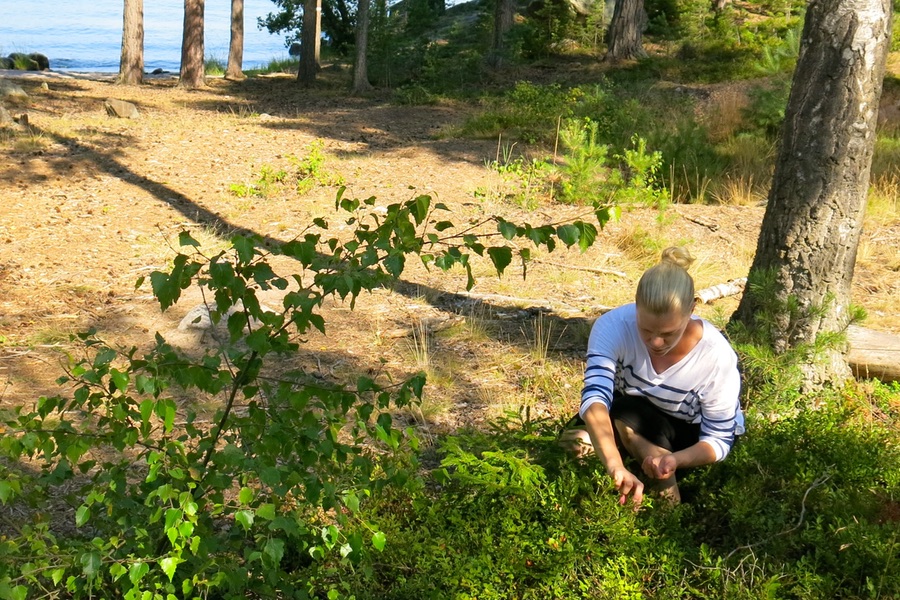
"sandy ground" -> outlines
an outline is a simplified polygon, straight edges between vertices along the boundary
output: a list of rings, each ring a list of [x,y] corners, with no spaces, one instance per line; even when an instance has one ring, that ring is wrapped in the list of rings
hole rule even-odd
[[[170,78],[154,79],[142,87],[116,87],[107,75],[1,72],[28,91],[29,101],[8,108],[15,115],[26,111],[30,128],[0,137],[0,191],[0,402],[9,405],[60,391],[54,383],[67,353],[78,354],[68,335],[93,326],[114,345],[146,347],[157,331],[189,352],[211,342],[203,331],[177,329],[181,318],[202,300],[198,291],[190,289],[183,302],[162,314],[146,286],[136,289],[135,280],[171,263],[179,232],[188,231],[213,251],[226,246],[230,232],[244,231],[283,241],[301,234],[318,215],[331,219],[334,235],[348,232],[333,210],[337,185],[319,185],[301,195],[290,185],[276,185],[263,197],[236,195],[235,186],[254,184],[264,169],[289,172],[319,144],[325,157],[321,170],[347,185],[346,197],[376,197],[380,207],[425,193],[450,206],[454,223],[471,223],[492,214],[537,226],[584,214],[584,209],[541,203],[529,211],[509,201],[509,183],[484,165],[497,154],[497,140],[462,140],[446,135],[472,108],[451,103],[420,107],[396,106],[383,97],[352,98],[326,79],[314,93],[299,87],[289,77],[236,83],[214,80],[206,91],[180,91]],[[763,207],[678,205],[661,215],[650,209],[627,210],[604,230],[590,251],[564,250],[538,257],[523,281],[520,271],[493,278],[488,265],[476,266],[478,301],[465,293],[465,276],[410,266],[395,289],[364,295],[353,312],[341,301],[326,302],[327,336],[311,335],[296,361],[302,367],[336,381],[352,380],[359,372],[399,376],[426,368],[434,382],[419,420],[452,428],[528,403],[545,415],[564,415],[576,405],[582,354],[589,322],[602,307],[629,301],[638,274],[666,244],[686,244],[699,259],[693,270],[700,288],[745,275],[753,253]],[[873,221],[865,231],[854,287],[854,300],[871,312],[870,326],[900,334],[900,223],[896,219]],[[106,115],[103,101],[112,97],[135,103],[142,116],[131,121]],[[703,315],[723,323],[737,302],[731,297],[700,309]],[[265,299],[277,306],[278,296]]]

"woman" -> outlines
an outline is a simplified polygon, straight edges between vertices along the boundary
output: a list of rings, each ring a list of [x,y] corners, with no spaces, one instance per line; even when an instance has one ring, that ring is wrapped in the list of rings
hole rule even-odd
[[[674,503],[681,502],[675,474],[678,468],[702,466],[725,459],[737,435],[743,433],[743,417],[739,404],[740,381],[736,355],[725,337],[710,323],[692,315],[694,307],[694,282],[686,270],[694,260],[684,248],[672,247],[664,250],[661,262],[644,273],[637,287],[635,303],[616,308],[597,319],[590,335],[581,404],[574,426],[563,435],[566,442],[575,444],[580,455],[595,451],[614,481],[622,505],[630,495],[636,505],[643,501],[644,483],[625,467],[616,441],[640,462],[652,490]]]

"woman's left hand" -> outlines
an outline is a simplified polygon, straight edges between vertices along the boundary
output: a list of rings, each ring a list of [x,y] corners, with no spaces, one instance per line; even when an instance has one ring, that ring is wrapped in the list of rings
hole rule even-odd
[[[666,479],[674,475],[677,467],[677,461],[673,454],[667,454],[659,456],[649,456],[644,459],[642,466],[643,470],[646,475],[654,479]]]

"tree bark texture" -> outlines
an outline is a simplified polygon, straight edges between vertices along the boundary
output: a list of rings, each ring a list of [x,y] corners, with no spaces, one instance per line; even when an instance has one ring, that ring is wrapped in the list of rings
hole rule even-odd
[[[617,0],[615,5],[614,12],[606,33],[607,53],[604,60],[612,62],[643,58],[648,56],[642,46],[642,35],[648,21],[643,0]]]
[[[367,70],[367,54],[370,0],[358,0],[357,20],[356,29],[356,57],[354,66],[353,93],[360,93],[373,89],[369,81]]]
[[[144,61],[143,57],[144,43],[143,8],[143,0],[125,0],[123,15],[123,32],[118,83],[129,85],[140,85],[143,81]]]
[[[231,5],[230,36],[229,53],[226,71],[225,78],[231,80],[241,80],[245,78],[242,68],[244,41],[244,0],[232,0]]]
[[[489,61],[493,67],[498,68],[502,66],[503,58],[505,47],[505,38],[507,34],[513,26],[516,6],[516,0],[495,0],[494,24],[491,55]]]
[[[321,29],[322,0],[304,0],[304,12],[302,24],[301,57],[298,73],[298,80],[308,85],[315,81],[319,65]]]
[[[796,301],[799,310],[778,309],[775,350],[780,352],[816,341],[818,333],[843,331],[849,323],[850,289],[862,225],[876,131],[877,113],[890,40],[891,0],[812,0],[808,5],[799,56],[784,121],[774,175],[751,273],[774,272],[779,306],[786,306],[789,297]],[[843,355],[834,354],[806,374],[809,383],[817,383],[849,374]],[[755,314],[763,308],[765,300],[748,287],[733,318],[752,328]]]
[[[183,32],[179,86],[190,89],[195,89],[205,86],[204,41],[204,0],[184,0],[184,15]]]

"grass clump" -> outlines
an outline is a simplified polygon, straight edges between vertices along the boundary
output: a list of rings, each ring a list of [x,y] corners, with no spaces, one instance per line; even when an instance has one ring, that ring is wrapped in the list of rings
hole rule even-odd
[[[223,76],[226,68],[226,62],[219,57],[209,56],[204,59],[204,71],[207,76]]]

